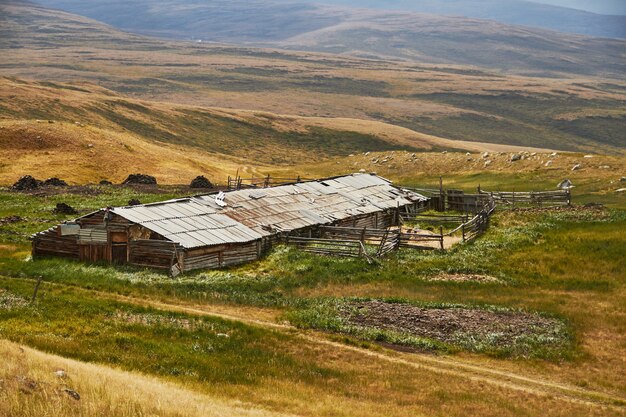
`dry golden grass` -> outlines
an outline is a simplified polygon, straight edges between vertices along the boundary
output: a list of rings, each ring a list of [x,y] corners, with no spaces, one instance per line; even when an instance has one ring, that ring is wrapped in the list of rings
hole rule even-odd
[[[117,417],[146,416],[180,417],[207,416],[275,417],[287,415],[261,409],[242,402],[228,401],[210,396],[158,378],[68,359],[44,353],[0,339],[0,354],[3,358],[3,366],[0,370],[0,415],[8,417],[36,417],[77,416],[92,417],[113,416]],[[76,391],[80,396],[79,400],[72,398],[64,389]],[[57,376],[56,371],[64,371],[64,377]]]
[[[153,416],[276,416],[283,415],[360,417],[365,416],[511,416],[534,415],[542,410],[549,410],[547,415],[562,416],[619,416],[620,408],[594,402],[584,395],[577,395],[575,387],[564,391],[548,379],[527,375],[531,382],[523,382],[515,372],[492,373],[489,367],[426,355],[386,354],[352,347],[313,336],[302,340],[300,345],[286,343],[283,348],[291,354],[307,360],[313,360],[339,373],[337,377],[329,377],[324,385],[278,378],[252,386],[226,385],[212,386],[200,384],[185,386],[137,373],[62,358],[0,340],[0,351],[5,359],[5,365],[0,372],[3,390],[0,394],[0,415],[20,417],[59,416]],[[82,398],[78,401],[70,398],[64,388],[78,392]],[[67,378],[61,378],[54,374],[58,370],[66,371]]]
[[[32,121],[0,121],[0,184],[13,184],[20,176],[28,174],[42,179],[54,176],[76,184],[92,183],[106,179],[119,183],[131,173],[138,172],[156,176],[161,184],[186,184],[197,175],[204,175],[222,181],[245,164],[227,155],[216,155],[197,149],[154,142],[130,134],[109,130],[87,125],[81,126],[69,123],[57,122],[53,124]],[[240,171],[251,175],[257,170],[248,168]]]
[[[90,109],[97,108],[111,108],[111,103],[122,102],[122,108],[112,108],[122,116],[177,137],[186,137],[188,130],[184,124],[175,129],[160,119],[159,114],[175,119],[184,110],[200,110],[209,118],[214,117],[255,126],[269,127],[277,134],[293,132],[307,133],[314,128],[322,128],[330,131],[353,132],[378,138],[386,143],[424,149],[452,147],[476,151],[501,151],[536,150],[507,145],[454,141],[375,121],[349,118],[328,118],[278,115],[266,112],[213,108],[178,107],[167,104],[123,99],[110,91],[93,85],[77,86],[62,84],[51,86],[20,80],[1,79],[0,84],[0,96],[3,100],[5,113],[0,122],[0,184],[10,184],[26,174],[44,178],[54,176],[76,183],[96,182],[103,179],[120,182],[132,171],[155,175],[162,184],[188,183],[195,175],[203,174],[220,183],[238,170],[245,175],[258,174],[276,169],[259,159],[238,157],[230,154],[211,152],[211,142],[199,147],[176,145],[154,140],[148,129],[144,136],[130,132]],[[296,162],[311,158],[304,148],[299,154],[297,150],[290,150],[286,160]],[[269,143],[262,152],[268,155],[285,153]],[[35,119],[45,107],[56,120]],[[133,105],[142,112],[135,111]]]
[[[620,80],[607,80],[596,77],[573,76],[553,78],[505,75],[492,71],[463,66],[362,59],[339,55],[163,41],[126,34],[91,20],[63,13],[29,7],[5,6],[8,17],[6,25],[11,35],[5,42],[13,47],[1,47],[4,64],[0,74],[50,81],[97,84],[135,98],[197,106],[249,110],[311,117],[373,120],[400,125],[448,138],[495,142],[528,143],[541,148],[543,138],[547,148],[558,148],[559,143],[588,151],[601,147],[610,152],[617,152],[619,146],[598,139],[610,121],[586,120],[593,116],[612,116],[618,124],[624,117],[624,83]],[[540,120],[529,112],[525,99],[540,105],[547,100],[555,104],[551,108],[563,107],[561,114],[549,115]],[[569,128],[576,134],[567,134],[558,128],[564,121],[579,120],[603,125],[593,127],[596,138],[587,137],[584,129]],[[472,105],[473,98],[501,97],[486,107]],[[456,118],[463,118],[469,126],[464,132],[459,132]],[[512,114],[501,114],[499,107],[510,109]],[[463,102],[459,102],[449,95],[460,95]],[[41,28],[55,30],[41,32]],[[511,124],[517,129],[511,133]]]
[[[343,158],[337,158],[313,165],[298,165],[286,171],[300,172],[307,176],[319,177],[363,170],[373,172],[388,178],[404,182],[414,182],[421,177],[421,181],[431,181],[431,185],[438,181],[439,176],[447,177],[460,176],[467,176],[467,184],[475,187],[483,181],[484,189],[496,191],[506,179],[508,192],[515,188],[520,191],[531,189],[545,189],[548,182],[550,188],[555,188],[558,182],[565,178],[569,178],[578,186],[589,182],[601,183],[600,192],[613,195],[615,190],[623,187],[620,179],[626,171],[626,158],[622,156],[613,156],[593,154],[589,155],[572,153],[524,151],[522,160],[512,162],[511,157],[519,152],[496,147],[496,151],[490,151],[477,153],[449,152],[413,152],[399,151],[362,153]],[[539,182],[528,183],[528,175],[538,178]],[[571,170],[577,165],[581,165],[577,170]],[[518,175],[519,179],[515,180],[514,175]]]

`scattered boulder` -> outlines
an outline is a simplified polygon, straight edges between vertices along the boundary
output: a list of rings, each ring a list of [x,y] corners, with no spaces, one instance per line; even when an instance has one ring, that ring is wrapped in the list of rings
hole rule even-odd
[[[55,177],[53,177],[45,180],[43,183],[44,186],[67,187],[68,185],[65,181]]]
[[[484,166],[486,167],[492,164],[492,161],[491,160],[487,160],[484,162]]]
[[[484,152],[482,156],[484,158],[488,158],[489,156],[489,152]]]
[[[141,202],[137,199],[132,199],[128,201],[128,206],[136,206],[141,205]]]
[[[199,176],[192,180],[190,184],[190,188],[197,189],[201,188],[208,189],[213,188],[213,184],[205,177],[203,176]]]
[[[592,158],[595,156],[591,155],[585,155],[582,157],[587,158]]]
[[[515,162],[520,160],[522,159],[522,155],[520,154],[513,154],[510,159],[511,162]]]
[[[43,185],[42,181],[36,179],[30,175],[26,175],[21,177],[11,188],[14,190],[19,191],[33,190],[38,188]]]
[[[614,192],[618,193],[621,193],[626,192],[626,188],[619,188],[621,189],[618,189]]]
[[[54,214],[78,214],[78,212],[76,209],[65,203],[58,203],[53,211]]]
[[[571,170],[574,171],[578,170],[582,168],[582,165],[581,164],[577,164],[573,166]]]
[[[155,177],[149,175],[141,174],[132,174],[127,177],[127,179],[121,184],[126,185],[133,184],[156,185],[157,181]]]
[[[562,189],[568,189],[574,187],[572,182],[568,179],[566,179],[562,181],[557,185],[557,188]]]
[[[102,180],[98,183],[101,185],[112,185],[112,182],[107,180]]]
[[[367,171],[364,169],[360,169],[359,171],[360,173],[364,173]]]
[[[545,163],[545,167],[550,167],[553,163],[554,162],[550,160]]]
[[[621,177],[620,182],[626,182],[626,177]]]
[[[611,169],[611,167],[607,165],[603,165],[598,167],[600,168],[598,169]]]
[[[66,378],[67,376],[66,372],[64,370],[60,369],[54,372],[55,376],[59,377],[60,378]]]

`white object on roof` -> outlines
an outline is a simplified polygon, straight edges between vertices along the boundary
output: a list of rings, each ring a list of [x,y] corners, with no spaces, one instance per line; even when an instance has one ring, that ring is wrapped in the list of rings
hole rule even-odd
[[[226,207],[228,205],[224,201],[226,194],[222,191],[220,191],[218,195],[215,198],[215,202],[218,206],[222,207]]]

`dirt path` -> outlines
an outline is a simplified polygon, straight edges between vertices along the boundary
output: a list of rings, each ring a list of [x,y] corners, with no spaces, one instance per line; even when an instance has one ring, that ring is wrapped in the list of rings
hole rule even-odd
[[[263,318],[250,318],[251,310],[262,310],[218,305],[180,305],[86,289],[72,286],[72,288],[104,298],[140,306],[153,308],[164,311],[184,313],[193,315],[213,317],[281,331],[287,331],[311,343],[329,346],[335,349],[350,351],[395,364],[399,364],[421,370],[463,378],[504,388],[541,396],[547,396],[585,405],[626,412],[626,399],[615,395],[556,382],[543,378],[522,375],[517,373],[480,365],[455,357],[415,353],[404,353],[388,350],[380,352],[343,344],[329,340],[326,333],[300,330],[288,324],[272,321],[271,317],[277,318],[277,314],[265,313]],[[55,283],[46,283],[46,285],[69,287],[68,285]]]

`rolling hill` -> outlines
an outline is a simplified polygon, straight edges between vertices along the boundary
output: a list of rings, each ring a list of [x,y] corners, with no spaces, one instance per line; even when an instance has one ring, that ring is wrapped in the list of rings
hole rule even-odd
[[[194,107],[133,100],[93,85],[75,85],[47,82],[34,82],[3,78],[0,84],[0,184],[10,184],[22,175],[28,174],[40,177],[59,176],[73,183],[95,182],[104,179],[120,182],[130,173],[137,171],[155,175],[164,183],[186,183],[195,175],[204,174],[215,180],[221,181],[241,168],[248,174],[266,173],[281,167],[326,160],[359,152],[405,150],[422,151],[446,149],[519,151],[520,147],[453,141],[378,122],[347,119],[310,118],[249,111]]]
[[[626,38],[626,8],[617,4],[612,7],[604,7],[596,2],[580,1],[578,5],[571,6],[572,1],[564,0],[560,6],[555,1],[491,0],[422,0],[418,1],[404,0],[311,0],[311,3],[329,3],[353,7],[389,10],[398,10],[452,16],[463,16],[473,18],[493,20],[506,24],[526,26],[597,37]],[[580,9],[591,8],[598,11],[592,12]]]
[[[40,4],[65,10],[102,21],[127,31],[173,39],[198,39],[215,42],[246,43],[254,45],[347,54],[359,56],[406,59],[418,62],[476,65],[515,73],[557,75],[562,73],[610,76],[617,78],[626,71],[624,56],[626,52],[626,41],[594,38],[506,24],[473,18],[457,17],[467,9],[492,9],[494,2],[488,2],[487,6],[459,8],[456,17],[325,5],[308,2],[269,0],[242,1],[222,0],[207,2],[196,0],[170,0],[166,1],[144,0],[129,2],[114,0],[106,2],[69,0],[41,0]],[[513,15],[525,7],[532,14],[555,20],[565,18],[575,11],[557,7],[555,12],[548,7],[520,2],[514,7],[508,7]],[[607,17],[618,21],[611,24],[599,23],[603,28],[616,27],[623,31],[626,17]],[[458,1],[453,3],[448,10],[453,10]],[[369,3],[380,6],[380,2]],[[587,15],[581,20],[587,22]]]
[[[474,67],[440,64],[423,64],[305,52],[167,41],[126,33],[90,19],[21,2],[2,3],[0,38],[0,95],[0,183],[9,184],[25,173],[39,177],[58,176],[75,183],[122,179],[133,170],[157,175],[162,183],[185,183],[200,172],[220,181],[241,167],[246,173],[272,172],[329,160],[341,166],[348,155],[367,152],[452,150],[510,152],[547,149],[624,154],[623,126],[626,119],[626,83],[595,78],[552,79],[506,75]],[[353,169],[374,169],[365,165]]]

